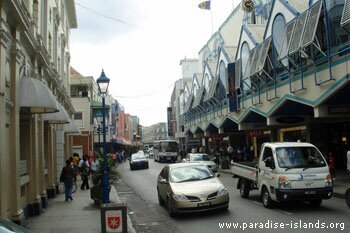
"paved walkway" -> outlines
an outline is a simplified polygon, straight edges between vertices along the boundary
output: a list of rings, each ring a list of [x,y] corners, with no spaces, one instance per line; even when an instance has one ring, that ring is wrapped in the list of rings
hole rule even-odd
[[[90,197],[90,190],[80,190],[79,185],[77,191],[77,192],[73,194],[73,201],[66,202],[64,194],[59,194],[54,198],[48,200],[48,207],[40,216],[31,217],[26,220],[25,227],[33,231],[33,233],[95,233],[102,232],[101,227],[101,212],[99,206],[95,205],[93,201]],[[114,187],[111,187],[110,198],[111,203],[120,203],[120,200]],[[130,218],[128,218],[128,233],[134,233],[135,231],[132,226]]]

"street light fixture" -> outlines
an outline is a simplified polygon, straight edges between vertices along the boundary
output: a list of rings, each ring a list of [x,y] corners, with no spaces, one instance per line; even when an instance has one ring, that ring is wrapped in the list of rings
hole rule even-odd
[[[103,122],[102,120],[103,138],[103,153],[104,163],[103,184],[103,203],[108,203],[110,202],[109,197],[109,186],[108,167],[107,155],[106,146],[106,140],[105,113],[105,98],[107,94],[109,84],[110,80],[109,78],[105,76],[104,70],[103,69],[100,76],[97,80],[97,84],[99,88],[99,91],[102,97],[102,114]]]

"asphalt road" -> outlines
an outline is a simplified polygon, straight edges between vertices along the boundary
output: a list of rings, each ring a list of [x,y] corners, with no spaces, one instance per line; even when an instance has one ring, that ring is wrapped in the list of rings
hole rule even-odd
[[[221,174],[220,179],[229,189],[230,199],[230,206],[228,210],[184,215],[173,218],[169,217],[166,209],[158,204],[156,188],[156,180],[158,175],[165,163],[158,163],[150,159],[150,168],[141,170],[130,171],[128,162],[118,165],[118,171],[122,178],[116,185],[116,188],[122,201],[127,203],[129,215],[131,218],[134,227],[138,233],[201,233],[224,232],[317,232],[350,232],[350,210],[346,205],[344,199],[334,198],[323,201],[322,205],[318,207],[312,207],[306,203],[277,204],[273,209],[268,209],[264,208],[260,201],[258,191],[252,191],[248,199],[242,199],[239,194],[239,190],[235,189],[237,180],[226,174]]]

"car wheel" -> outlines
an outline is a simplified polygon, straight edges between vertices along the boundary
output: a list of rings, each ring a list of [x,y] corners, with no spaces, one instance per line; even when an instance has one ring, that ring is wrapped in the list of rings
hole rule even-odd
[[[268,191],[266,187],[263,187],[261,195],[262,201],[263,204],[265,208],[271,208],[273,206],[273,202]]]
[[[130,165],[130,170],[134,170],[135,169],[131,166]]]
[[[240,189],[240,196],[243,198],[248,198],[250,190],[249,187],[249,181],[248,181],[245,179],[244,178],[241,182]]]
[[[322,199],[318,199],[316,200],[312,200],[311,199],[310,204],[315,207],[317,206],[320,206],[323,200]]]
[[[167,202],[167,206],[168,212],[170,217],[174,217],[175,215],[175,213],[172,206],[171,201],[168,197]]]
[[[159,205],[164,206],[165,202],[164,201],[161,197],[157,188],[157,192]]]
[[[348,190],[347,188],[346,195],[345,193],[346,202],[349,208],[350,208],[350,187]]]

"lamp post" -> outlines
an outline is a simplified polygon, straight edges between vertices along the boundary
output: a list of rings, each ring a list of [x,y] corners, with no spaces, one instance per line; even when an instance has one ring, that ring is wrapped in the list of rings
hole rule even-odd
[[[110,202],[109,197],[109,179],[107,170],[108,170],[107,152],[106,149],[106,142],[105,113],[105,98],[107,93],[110,80],[110,79],[106,77],[104,72],[103,69],[100,76],[97,80],[97,84],[99,88],[99,91],[102,97],[102,115],[103,119],[102,123],[103,137],[103,153],[104,163],[103,184],[103,203],[108,203]]]

